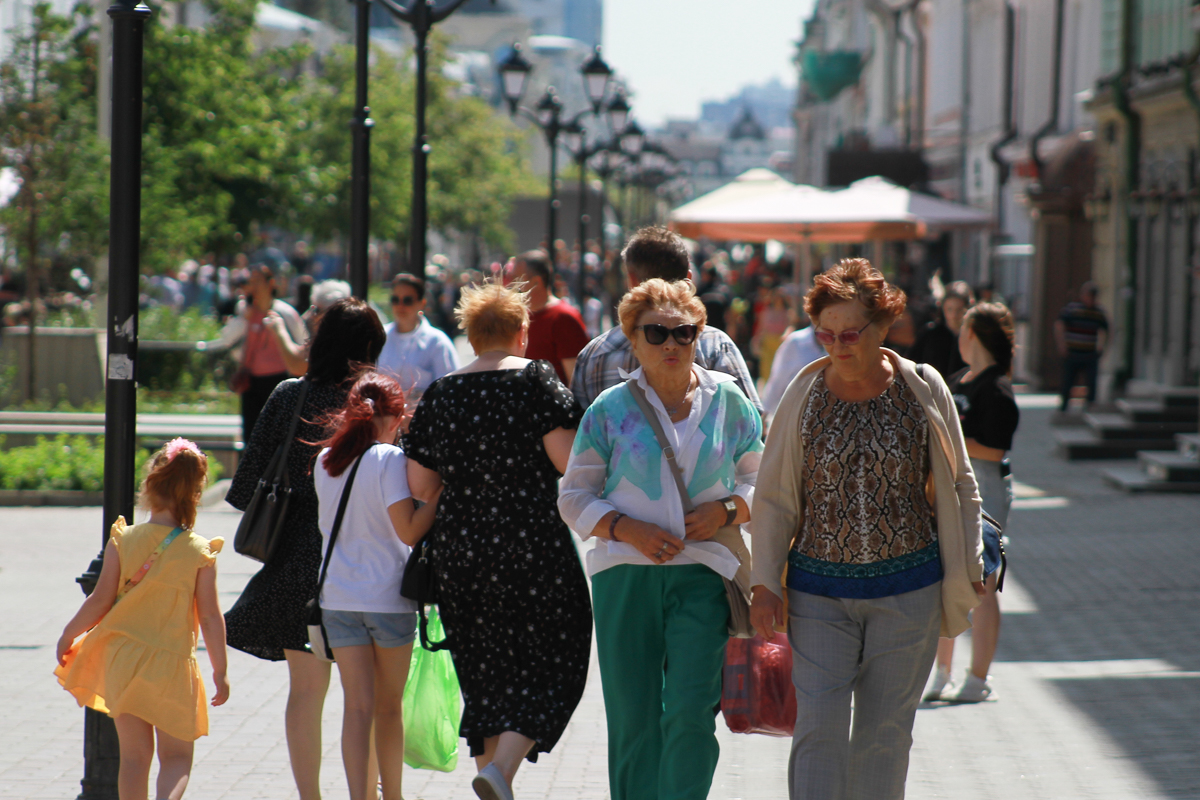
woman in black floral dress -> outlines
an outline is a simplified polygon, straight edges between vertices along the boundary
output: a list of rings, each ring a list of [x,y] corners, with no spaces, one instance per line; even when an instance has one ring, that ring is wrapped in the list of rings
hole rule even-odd
[[[456,313],[478,357],[472,364],[433,383],[419,404],[404,440],[413,495],[422,498],[444,483],[431,549],[441,593],[439,607],[465,700],[461,729],[481,770],[472,787],[485,800],[511,799],[511,781],[523,757],[533,761],[556,744],[583,693],[590,656],[591,608],[586,580],[572,539],[557,510],[557,479],[566,466],[581,410],[548,362],[523,359],[528,331],[527,301],[524,294],[492,283],[465,290]]]
[[[374,364],[386,338],[375,311],[359,299],[344,299],[328,308],[311,346],[307,377],[281,382],[268,399],[239,464],[225,500],[244,511],[269,463],[287,433],[304,380],[310,383],[296,437],[289,452],[288,467],[292,490],[287,516],[287,536],[270,562],[251,578],[234,606],[225,615],[229,646],[266,660],[288,662],[290,685],[286,716],[286,732],[292,767],[301,800],[315,800],[320,797],[321,714],[330,679],[330,666],[307,651],[305,604],[315,596],[322,555],[317,498],[310,467],[320,447],[309,443],[322,441],[328,434],[317,421],[344,405],[349,387],[347,381],[356,366]]]

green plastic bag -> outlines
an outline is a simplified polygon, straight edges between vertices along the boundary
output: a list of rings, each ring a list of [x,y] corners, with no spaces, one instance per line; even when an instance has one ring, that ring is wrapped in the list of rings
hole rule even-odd
[[[462,711],[462,701],[459,682],[448,650],[432,652],[422,648],[418,637],[413,649],[410,671],[403,699],[403,715],[405,731],[405,762],[409,767],[451,772],[455,770],[458,760],[459,730]],[[436,642],[444,638],[443,626],[435,607],[430,607],[428,615],[428,634],[431,641]]]

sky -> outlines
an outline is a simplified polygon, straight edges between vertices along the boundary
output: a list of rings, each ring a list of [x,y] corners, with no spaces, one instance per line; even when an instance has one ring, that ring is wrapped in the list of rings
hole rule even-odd
[[[635,95],[632,101],[635,116],[644,125],[657,126],[669,118],[697,118],[702,101],[726,99],[748,84],[764,83],[775,76],[791,87],[798,80],[791,60],[801,32],[801,22],[809,16],[815,0],[604,0],[604,58],[629,83]]]

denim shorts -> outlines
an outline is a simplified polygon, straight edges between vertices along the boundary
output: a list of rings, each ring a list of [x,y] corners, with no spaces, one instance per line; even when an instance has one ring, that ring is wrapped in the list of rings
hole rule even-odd
[[[322,618],[326,631],[328,645],[333,648],[375,644],[383,648],[400,647],[411,643],[416,639],[417,617],[416,612],[401,612],[393,613],[350,611],[322,609]]]

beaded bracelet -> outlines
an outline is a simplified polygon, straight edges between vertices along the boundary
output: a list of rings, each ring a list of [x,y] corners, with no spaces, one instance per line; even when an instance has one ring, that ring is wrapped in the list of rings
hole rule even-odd
[[[618,512],[610,522],[609,529],[609,537],[611,541],[617,542],[621,541],[615,536],[615,529],[618,521],[628,515]]]

